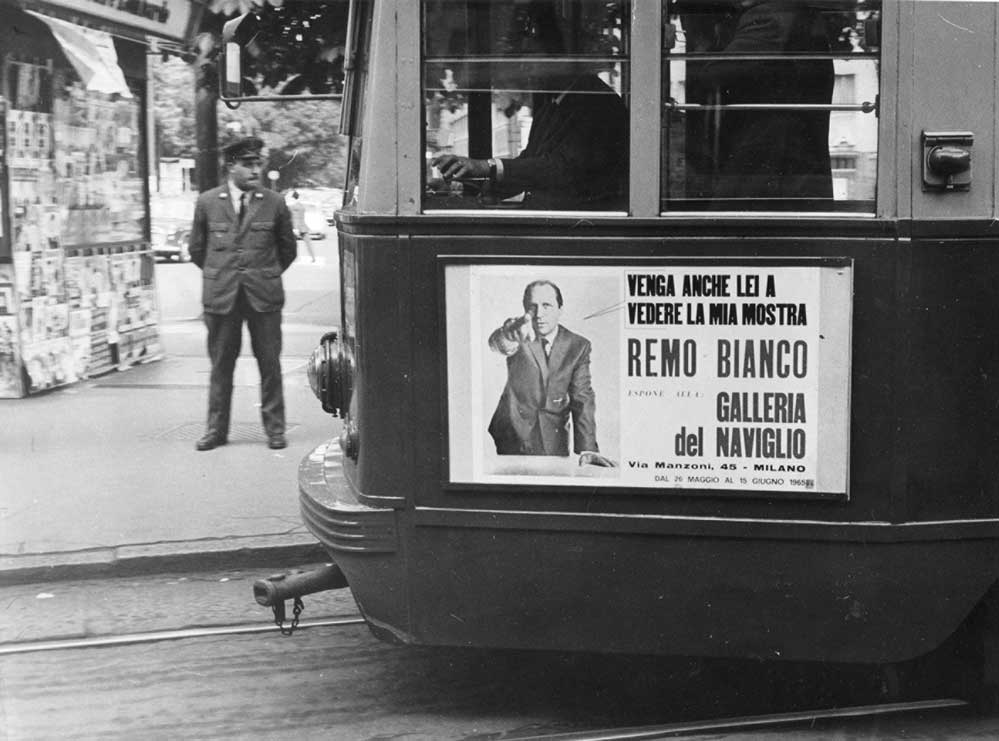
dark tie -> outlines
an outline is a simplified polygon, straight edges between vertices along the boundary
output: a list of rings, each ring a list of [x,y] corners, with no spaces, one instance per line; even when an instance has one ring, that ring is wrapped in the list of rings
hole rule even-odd
[[[237,223],[241,225],[246,209],[246,193],[244,192],[240,194],[239,205],[237,216]]]
[[[550,341],[546,338],[542,338],[541,342],[545,356],[546,360],[550,357]]]

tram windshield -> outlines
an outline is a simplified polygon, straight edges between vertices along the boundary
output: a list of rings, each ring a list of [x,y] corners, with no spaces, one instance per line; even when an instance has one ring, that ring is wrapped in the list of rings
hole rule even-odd
[[[627,210],[628,191],[629,3],[625,0],[609,1],[496,3],[485,0],[425,0],[423,10],[426,187],[425,208],[514,207],[550,210]]]
[[[490,2],[486,0],[423,0],[422,20],[425,129],[424,210],[483,208],[627,211],[629,190],[660,182],[660,211],[743,211],[874,212],[876,189],[880,2],[849,0],[662,0],[660,156],[635,157],[628,149],[634,123],[629,113],[631,97],[649,92],[630,89],[632,56],[645,51],[632,48],[630,3],[625,0]],[[628,167],[631,157],[643,165]]]

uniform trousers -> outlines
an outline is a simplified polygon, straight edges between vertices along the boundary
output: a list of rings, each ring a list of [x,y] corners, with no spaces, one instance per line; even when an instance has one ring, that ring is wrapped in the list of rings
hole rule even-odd
[[[257,362],[261,381],[260,390],[262,423],[268,438],[285,433],[285,414],[280,356],[282,346],[281,311],[260,312],[253,309],[241,288],[233,310],[226,314],[204,313],[204,319],[208,332],[207,344],[211,367],[207,429],[226,439],[229,431],[234,368],[241,349],[243,323],[246,322],[250,334],[252,350]]]

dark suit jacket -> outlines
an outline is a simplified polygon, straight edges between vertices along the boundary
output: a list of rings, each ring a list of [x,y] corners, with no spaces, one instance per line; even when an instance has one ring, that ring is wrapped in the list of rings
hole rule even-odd
[[[283,198],[273,190],[257,189],[249,192],[247,212],[239,226],[227,184],[200,194],[196,204],[189,246],[192,261],[203,270],[203,306],[207,313],[226,314],[233,310],[239,290],[242,288],[252,308],[260,312],[280,311],[285,299],[281,276],[296,257],[296,243],[289,211]]]
[[[595,429],[595,396],[592,388],[589,365],[591,346],[590,341],[560,326],[547,361],[539,340],[521,344],[517,352],[507,358],[507,382],[489,426],[498,453],[502,455],[548,455],[569,456],[568,427],[571,416],[574,452],[598,451]]]
[[[718,198],[833,198],[828,139],[830,114],[826,111],[783,111],[722,111],[717,128],[718,149],[708,159],[714,161],[713,195]],[[695,102],[731,104],[831,104],[834,76],[832,60],[740,60],[689,62],[688,89]],[[819,13],[791,0],[760,0],[741,12],[722,51],[733,54],[829,53],[830,47]],[[691,123],[707,128],[703,140],[713,141],[714,113],[690,115]]]
[[[617,210],[627,209],[628,135],[628,115],[622,99],[596,75],[587,75],[576,80],[560,101],[556,102],[557,95],[539,96],[539,104],[535,108],[527,145],[517,158],[503,160],[504,169],[503,180],[498,184],[501,195],[505,197],[528,191],[525,206],[530,208],[572,210],[582,209]]]

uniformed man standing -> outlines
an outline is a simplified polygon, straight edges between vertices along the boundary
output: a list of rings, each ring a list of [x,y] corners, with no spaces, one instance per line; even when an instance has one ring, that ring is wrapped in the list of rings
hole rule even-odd
[[[227,170],[227,182],[198,196],[189,245],[191,259],[203,272],[203,308],[211,370],[206,433],[196,442],[196,449],[205,452],[228,442],[234,367],[240,352],[243,322],[248,327],[261,378],[261,414],[270,449],[286,448],[284,403],[280,356],[282,343],[281,312],[285,299],[281,276],[296,258],[296,244],[290,212],[282,196],[261,186],[261,139],[248,136],[230,144],[223,149]]]

